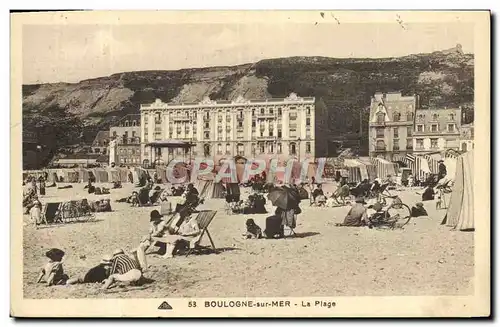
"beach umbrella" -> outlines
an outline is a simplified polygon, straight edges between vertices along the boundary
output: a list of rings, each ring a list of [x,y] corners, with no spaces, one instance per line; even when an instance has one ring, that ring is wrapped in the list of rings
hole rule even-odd
[[[285,210],[287,210],[297,207],[300,202],[300,197],[297,191],[289,188],[278,188],[280,189],[275,189],[271,191],[268,195],[268,199],[272,202],[273,205]]]

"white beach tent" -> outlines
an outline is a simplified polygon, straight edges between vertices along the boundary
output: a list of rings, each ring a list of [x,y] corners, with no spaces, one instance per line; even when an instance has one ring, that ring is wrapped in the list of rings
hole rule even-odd
[[[474,230],[474,196],[473,192],[474,182],[474,155],[473,150],[462,155],[457,159],[455,179],[449,206],[442,223],[454,229],[463,231]]]

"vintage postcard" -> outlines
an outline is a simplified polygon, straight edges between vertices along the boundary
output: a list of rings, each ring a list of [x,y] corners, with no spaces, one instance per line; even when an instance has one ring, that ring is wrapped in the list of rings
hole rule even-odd
[[[11,315],[17,317],[489,317],[490,313],[490,12],[486,11],[154,11],[11,13]]]

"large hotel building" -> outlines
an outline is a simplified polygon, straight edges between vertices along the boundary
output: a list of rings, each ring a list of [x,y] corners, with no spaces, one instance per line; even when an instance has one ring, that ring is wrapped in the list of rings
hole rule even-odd
[[[312,158],[326,155],[328,134],[326,108],[322,100],[311,97],[300,97],[292,92],[288,97],[250,100],[240,96],[234,100],[213,100],[206,98],[199,102],[191,103],[165,103],[158,99],[153,103],[141,105],[141,159],[166,162],[174,157],[185,157],[186,153],[184,149],[156,149],[150,146],[152,143],[170,140],[188,141],[195,144],[188,155],[218,158],[240,155],[248,158],[269,157],[295,157],[299,159]]]

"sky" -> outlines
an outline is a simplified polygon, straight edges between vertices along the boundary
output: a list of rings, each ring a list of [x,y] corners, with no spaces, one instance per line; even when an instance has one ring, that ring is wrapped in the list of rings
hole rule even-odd
[[[264,59],[295,56],[321,56],[341,58],[375,58],[400,56],[416,53],[424,53],[451,48],[460,43],[464,52],[473,53],[473,28],[469,23],[421,23],[407,24],[404,29],[398,23],[307,24],[303,23],[233,24],[185,24],[125,25],[24,25],[22,33],[23,84],[63,82],[76,82],[86,79],[105,76],[121,72],[147,70],[175,70],[185,68],[234,65],[254,62]]]

